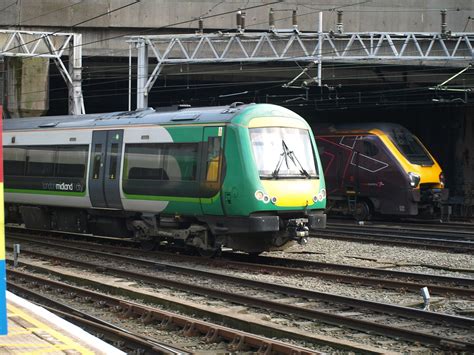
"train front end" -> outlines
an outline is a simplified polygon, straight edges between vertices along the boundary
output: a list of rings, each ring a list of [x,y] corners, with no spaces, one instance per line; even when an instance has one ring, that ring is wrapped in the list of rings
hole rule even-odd
[[[387,145],[392,148],[391,151],[395,155],[405,174],[405,180],[408,192],[407,201],[408,208],[407,212],[411,215],[418,215],[421,217],[433,217],[440,214],[442,206],[448,199],[449,191],[445,186],[444,175],[442,169],[435,159],[423,145],[418,138],[405,128],[400,126],[396,126],[385,133],[385,140]]]
[[[224,204],[226,215],[242,216],[248,220],[248,230],[244,233],[233,234],[231,243],[248,252],[257,252],[265,250],[283,250],[295,242],[306,243],[310,231],[325,228],[326,219],[324,212],[326,205],[326,189],[320,160],[312,131],[305,120],[290,110],[275,105],[250,105],[235,117],[228,131],[226,149],[227,173],[223,186]]]

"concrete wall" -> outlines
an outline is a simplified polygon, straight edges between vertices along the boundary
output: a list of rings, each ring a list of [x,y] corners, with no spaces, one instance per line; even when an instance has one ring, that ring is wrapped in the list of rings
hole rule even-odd
[[[42,115],[46,113],[49,107],[49,60],[44,58],[29,58],[27,59],[10,57],[6,59],[6,68],[5,103],[4,110],[7,117],[33,117]]]
[[[455,32],[464,30],[474,32],[474,21],[467,19],[474,13],[474,2],[469,0],[448,1],[438,0],[400,0],[396,1],[376,0],[361,2],[342,0],[286,0],[273,5],[270,0],[238,0],[210,1],[196,0],[192,1],[180,0],[142,0],[123,9],[84,23],[73,29],[84,34],[85,55],[105,54],[109,51],[126,48],[123,38],[109,39],[113,37],[123,35],[193,32],[197,26],[197,21],[187,22],[190,20],[229,11],[233,13],[205,19],[204,26],[208,30],[234,29],[236,20],[233,12],[239,8],[268,4],[268,6],[247,10],[246,23],[249,30],[268,30],[268,13],[272,6],[275,10],[276,27],[282,29],[291,27],[291,11],[283,11],[297,9],[299,28],[306,31],[317,29],[318,12],[324,10],[324,30],[336,29],[337,16],[335,9],[344,10],[344,30],[348,32],[353,31],[391,31],[440,32],[440,9],[448,9],[448,28]],[[0,26],[22,26],[26,29],[70,31],[71,26],[131,3],[134,0],[99,0],[89,1],[67,0],[19,0],[17,4],[9,7],[13,0],[0,0]],[[113,55],[127,55],[126,50]],[[349,5],[352,3],[361,3],[358,5]]]

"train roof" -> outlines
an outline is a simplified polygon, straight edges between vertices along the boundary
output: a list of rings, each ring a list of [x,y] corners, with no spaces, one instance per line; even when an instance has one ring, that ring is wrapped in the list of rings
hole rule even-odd
[[[394,132],[409,132],[406,128],[400,125],[395,123],[381,122],[371,122],[369,123],[363,122],[361,123],[354,123],[324,124],[317,124],[313,125],[316,135],[329,134],[362,134],[369,133],[374,130],[379,130],[387,134],[390,134]]]
[[[136,124],[165,125],[196,124],[223,123],[228,123],[244,114],[246,119],[264,115],[273,116],[281,115],[282,116],[303,119],[295,113],[280,106],[269,104],[252,104],[234,103],[227,106],[199,107],[193,108],[181,105],[170,107],[154,109],[150,108],[141,110],[94,114],[62,116],[51,116],[24,118],[6,119],[3,124],[5,131],[14,130],[32,130],[36,129],[108,127],[129,125]],[[241,119],[238,123],[243,123]]]

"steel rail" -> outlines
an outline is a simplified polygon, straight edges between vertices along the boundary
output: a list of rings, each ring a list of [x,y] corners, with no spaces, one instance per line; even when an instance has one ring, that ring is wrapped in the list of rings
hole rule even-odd
[[[353,242],[372,243],[376,243],[389,245],[427,248],[453,252],[459,252],[474,253],[474,243],[466,241],[457,241],[416,237],[412,237],[393,235],[369,233],[369,232],[358,231],[354,228],[352,231],[346,230],[340,230],[328,227],[324,231],[320,231],[310,234],[311,237],[317,238],[341,240]]]
[[[294,259],[270,257],[259,256],[255,260],[256,263],[242,261],[238,262],[233,261],[233,265],[240,265],[250,269],[262,271],[263,267],[268,270],[275,273],[297,274],[312,277],[316,277],[335,281],[360,284],[374,286],[382,286],[385,288],[410,290],[418,292],[423,287],[428,287],[432,294],[464,296],[470,298],[474,298],[474,289],[466,288],[470,286],[474,286],[474,279],[431,275],[387,270],[318,262],[314,262]],[[378,278],[365,275],[353,275],[330,272],[304,269],[308,267],[314,267],[334,269],[346,272],[374,274],[388,278]],[[445,286],[423,282],[398,281],[391,278],[419,279],[423,281],[448,282],[453,284],[466,286],[465,288],[459,287]],[[231,260],[240,256],[229,255],[226,257]],[[285,267],[270,264],[286,264]],[[291,267],[290,265],[300,266],[299,268]]]
[[[309,309],[234,293],[178,281],[166,278],[128,271],[59,256],[25,250],[29,254],[41,257],[47,257],[61,262],[73,264],[95,270],[99,268],[104,272],[118,276],[178,289],[182,291],[196,293],[208,297],[212,297],[280,313],[296,316],[315,321],[344,326],[361,331],[374,332],[385,336],[401,338],[407,340],[433,345],[443,348],[454,348],[474,351],[474,344],[437,335],[420,332],[410,329],[404,329],[368,321],[348,317],[317,310]],[[136,264],[154,265],[155,269],[160,266],[162,271],[173,271],[185,273],[191,275],[198,275],[232,282],[242,285],[255,287],[273,292],[279,292],[287,295],[347,305],[353,308],[357,307],[374,311],[385,314],[410,317],[414,320],[421,319],[425,321],[451,325],[466,328],[474,328],[474,319],[444,314],[424,311],[406,307],[368,301],[269,283],[189,268],[174,266],[167,264],[99,252],[94,252],[98,256],[109,257]],[[92,250],[85,251],[91,254]]]
[[[237,265],[242,263],[251,267],[265,265],[271,265],[277,272],[283,264],[282,270],[289,269],[300,273],[300,270],[310,276],[314,272],[313,268],[320,269],[326,269],[337,270],[345,272],[353,272],[364,275],[369,274],[391,278],[399,278],[422,281],[440,283],[446,283],[460,285],[467,287],[474,286],[474,278],[467,278],[438,275],[425,274],[413,272],[390,270],[378,268],[373,268],[350,265],[323,262],[271,256],[259,256],[255,258],[244,254],[238,254],[225,251],[222,255]],[[425,282],[422,286],[428,286]],[[380,281],[385,279],[376,279]],[[469,295],[474,296],[474,293]]]
[[[427,286],[432,294],[449,295],[456,295],[474,298],[474,289],[467,288],[474,285],[474,279],[421,274],[370,268],[355,267],[353,266],[322,263],[291,259],[259,256],[256,263],[244,262],[235,260],[244,260],[249,258],[245,255],[232,253],[225,253],[226,261],[222,262],[217,259],[212,261],[213,264],[228,267],[232,265],[246,269],[252,269],[256,271],[262,271],[263,263],[269,272],[278,273],[295,274],[326,279],[340,282],[355,283],[380,287],[381,286],[398,290],[403,289],[419,292],[420,288]],[[58,247],[63,247],[63,245],[55,243],[58,241],[51,238],[39,241],[21,234],[13,236],[16,238],[29,241],[30,242],[49,246],[53,244]],[[385,278],[370,277],[366,275],[352,275],[336,273],[325,271],[308,270],[307,267],[326,268],[330,268],[347,272],[354,272],[382,276]],[[143,251],[120,247],[102,246],[102,248],[107,248],[108,252],[115,251],[120,252],[133,253],[137,255],[143,256]],[[178,255],[180,259],[185,258],[202,264],[204,261],[212,262],[201,257],[197,257]],[[166,256],[170,258],[175,258],[178,256],[172,254],[156,252],[151,253],[147,253],[153,255]],[[397,281],[392,279],[395,278],[416,279],[424,282],[420,283],[405,281]],[[80,245],[88,248],[95,247],[89,243],[73,242],[76,246]],[[297,265],[299,268],[270,265],[272,263]],[[433,284],[427,282],[449,283],[458,286],[456,287]],[[65,246],[70,249],[73,246]]]
[[[407,225],[392,225],[394,226],[367,224],[362,225],[339,223],[328,223],[326,227],[330,229],[347,230],[351,231],[356,230],[360,230],[366,232],[376,232],[383,233],[388,231],[397,233],[397,235],[410,236],[416,236],[425,237],[429,239],[437,239],[446,240],[463,241],[462,239],[469,241],[474,241],[474,231],[446,229],[438,228],[439,229],[429,228],[414,228]]]
[[[183,349],[158,342],[156,340],[134,333],[92,316],[72,307],[42,295],[30,289],[19,285],[11,281],[7,281],[7,286],[10,291],[34,301],[42,307],[75,324],[85,328],[90,331],[98,332],[107,339],[112,345],[121,344],[121,349],[126,348],[127,352],[133,352],[139,354],[154,354],[158,353],[167,354],[192,354]]]
[[[19,279],[28,280],[36,285],[43,284],[55,289],[64,291],[87,299],[97,301],[103,308],[106,304],[112,310],[116,312],[120,312],[120,316],[128,316],[126,317],[138,316],[142,322],[147,323],[158,322],[163,327],[168,328],[176,326],[182,329],[184,335],[198,335],[205,336],[206,342],[215,342],[223,339],[229,342],[229,351],[236,351],[248,346],[261,352],[273,352],[279,354],[292,354],[306,355],[318,353],[316,351],[289,344],[276,340],[229,328],[178,314],[131,302],[105,294],[70,285],[65,283],[44,278],[39,276],[17,271],[17,270],[8,269],[8,277],[14,277]]]

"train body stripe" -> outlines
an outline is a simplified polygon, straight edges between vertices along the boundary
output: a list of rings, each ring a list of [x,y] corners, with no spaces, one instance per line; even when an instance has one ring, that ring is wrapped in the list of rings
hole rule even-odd
[[[219,199],[219,193],[214,196],[210,198],[187,197],[165,196],[143,195],[125,194],[124,194],[127,199],[142,200],[168,201],[179,202],[198,203],[209,204],[213,203]]]
[[[64,196],[77,197],[85,197],[86,195],[86,191],[82,192],[74,192],[60,191],[44,190],[22,189],[7,188],[6,187],[5,192],[12,193],[20,193],[31,194],[52,195]]]
[[[310,129],[307,123],[302,120],[297,118],[285,117],[275,117],[258,117],[251,119],[249,123],[248,128],[272,127],[281,127],[298,128],[308,130]]]

